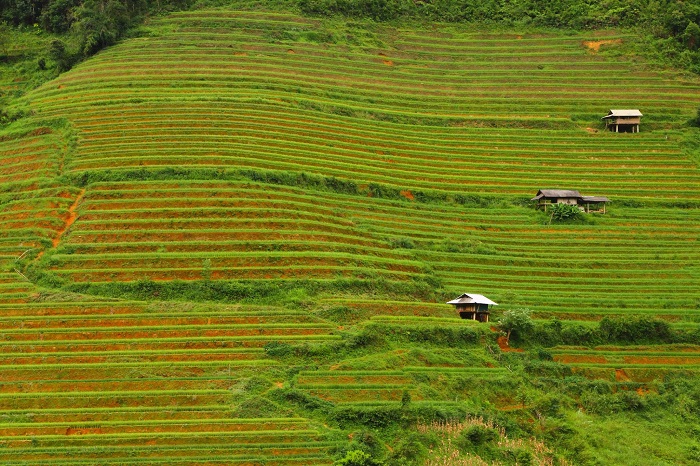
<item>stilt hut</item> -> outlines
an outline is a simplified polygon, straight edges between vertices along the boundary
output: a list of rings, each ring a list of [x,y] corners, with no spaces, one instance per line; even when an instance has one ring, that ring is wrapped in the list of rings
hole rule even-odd
[[[548,189],[540,189],[532,200],[537,202],[536,208],[542,209],[546,212],[549,205],[559,204],[578,205],[580,210],[588,213],[593,212],[606,213],[606,204],[611,200],[604,196],[583,196],[576,190]]]
[[[638,133],[642,114],[638,109],[611,109],[608,114],[602,118],[606,124],[606,128],[611,131],[620,132],[627,132]]]
[[[475,320],[481,322],[489,322],[489,305],[499,305],[481,294],[464,293],[457,298],[446,303],[451,304],[455,306],[456,310],[462,319]]]
[[[540,189],[535,197],[530,200],[538,202],[537,207],[542,208],[547,212],[547,206],[558,203],[561,204],[577,205],[579,201],[582,197],[578,190],[548,189]]]
[[[585,213],[596,212],[606,214],[606,203],[611,202],[608,198],[604,196],[582,196],[579,204],[585,208]]]

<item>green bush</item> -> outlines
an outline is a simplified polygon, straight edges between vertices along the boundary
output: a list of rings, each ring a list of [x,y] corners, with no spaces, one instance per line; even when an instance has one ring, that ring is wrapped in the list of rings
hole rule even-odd
[[[416,433],[411,432],[403,436],[389,457],[386,462],[390,466],[417,466],[423,463],[428,454],[428,448],[424,445],[420,436]]]
[[[700,106],[697,110],[696,116],[688,121],[688,125],[696,127],[700,127]]]
[[[531,315],[531,311],[525,307],[516,309],[505,311],[497,323],[498,328],[506,333],[506,344],[509,344],[511,336],[514,335],[521,337],[533,328],[534,324]]]
[[[561,222],[567,222],[576,220],[582,218],[582,213],[578,206],[579,205],[573,205],[559,203],[551,205],[550,210],[550,217],[552,221]]]
[[[334,462],[334,466],[380,466],[384,463],[373,458],[367,453],[361,450],[352,450],[348,451],[344,457]]]
[[[458,447],[463,444],[466,448],[463,451],[469,451],[471,447],[478,446],[495,441],[500,437],[499,432],[495,429],[480,425],[474,425],[460,433],[457,442]]]
[[[599,324],[599,330],[602,340],[617,343],[672,342],[674,338],[671,328],[668,322],[658,319],[651,318],[646,316],[639,317],[617,318],[604,317]]]

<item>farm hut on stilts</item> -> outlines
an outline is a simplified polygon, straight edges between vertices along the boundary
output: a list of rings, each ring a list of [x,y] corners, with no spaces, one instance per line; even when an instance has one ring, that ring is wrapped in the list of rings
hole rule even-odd
[[[602,117],[606,124],[606,128],[611,131],[620,132],[627,132],[638,133],[642,114],[638,109],[610,109],[608,115]]]
[[[475,320],[481,322],[489,322],[489,305],[499,305],[481,294],[464,293],[457,298],[446,303],[451,304],[455,306],[456,310],[462,319]]]

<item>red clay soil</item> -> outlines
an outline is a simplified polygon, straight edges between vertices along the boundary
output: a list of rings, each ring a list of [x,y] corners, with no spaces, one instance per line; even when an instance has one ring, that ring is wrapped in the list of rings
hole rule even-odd
[[[69,208],[69,216],[65,223],[64,227],[61,231],[57,232],[56,236],[52,242],[54,248],[57,247],[60,242],[61,238],[69,228],[70,228],[77,218],[77,214],[76,211],[79,204],[82,200],[85,193],[85,189],[82,189],[71,206]]]
[[[523,352],[524,350],[520,348],[513,348],[509,347],[509,346],[504,335],[500,335],[497,340],[497,343],[500,349],[504,352]],[[494,328],[491,329],[494,330]]]
[[[602,45],[611,44],[618,44],[622,43],[622,39],[605,39],[607,40],[589,41],[583,41],[583,45],[593,52],[598,52]]]
[[[615,380],[619,382],[623,382],[631,380],[627,374],[623,369],[616,369],[615,372]]]

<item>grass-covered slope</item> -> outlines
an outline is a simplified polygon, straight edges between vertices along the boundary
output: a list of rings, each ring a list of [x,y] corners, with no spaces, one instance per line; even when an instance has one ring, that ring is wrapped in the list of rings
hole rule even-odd
[[[697,459],[700,281],[699,215],[700,185],[694,130],[683,125],[696,112],[700,82],[664,71],[650,71],[620,51],[635,35],[610,31],[580,33],[476,31],[460,25],[388,24],[302,17],[291,13],[221,9],[179,13],[152,20],[139,35],[101,53],[12,103],[25,117],[0,130],[0,451],[3,464],[327,464],[357,448],[392,465],[443,462],[448,458],[517,464],[693,464]],[[512,352],[489,324],[460,321],[443,302],[465,291],[483,293],[507,308],[531,307],[536,325],[512,338],[531,351]],[[607,214],[559,224],[527,203],[539,188],[565,188],[613,198]],[[605,133],[599,119],[609,108],[640,108],[645,115],[640,134]]]

